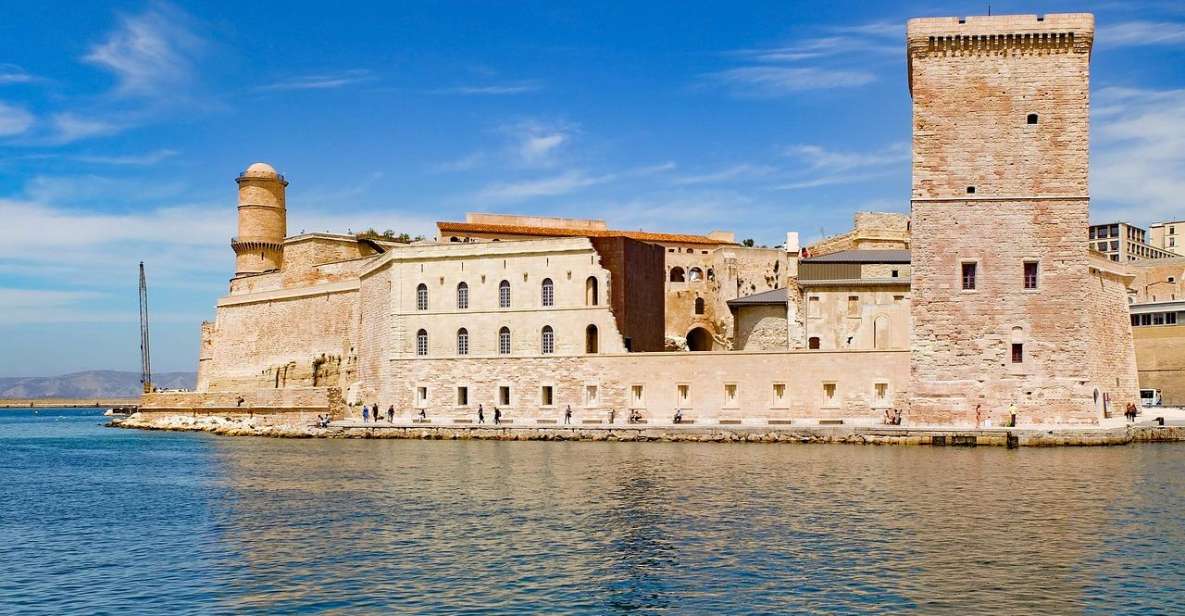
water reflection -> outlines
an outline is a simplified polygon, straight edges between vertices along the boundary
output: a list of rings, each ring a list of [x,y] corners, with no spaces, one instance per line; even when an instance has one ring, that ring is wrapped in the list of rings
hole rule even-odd
[[[55,425],[0,426],[0,473],[9,494],[0,501],[0,560],[9,572],[0,582],[1,611],[330,612],[495,613],[753,613],[821,611],[836,613],[1140,613],[1168,611],[1185,591],[1185,446],[1159,445],[1088,449],[1027,450],[765,445],[399,441],[294,441],[141,433]],[[101,515],[118,510],[126,524],[110,525]]]

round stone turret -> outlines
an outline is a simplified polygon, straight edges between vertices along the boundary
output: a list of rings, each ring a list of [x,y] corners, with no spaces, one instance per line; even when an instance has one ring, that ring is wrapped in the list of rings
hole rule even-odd
[[[236,180],[239,187],[238,218],[238,235],[230,241],[236,255],[236,276],[255,274],[279,269],[282,263],[282,246],[286,233],[286,214],[285,191],[288,182],[267,163],[258,162],[250,165]]]

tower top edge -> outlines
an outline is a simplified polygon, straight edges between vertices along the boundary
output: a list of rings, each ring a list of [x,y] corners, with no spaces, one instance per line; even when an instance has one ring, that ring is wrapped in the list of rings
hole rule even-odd
[[[1059,33],[1072,32],[1077,36],[1093,36],[1095,25],[1094,15],[1090,13],[1060,13],[1041,16],[1035,14],[953,17],[934,17],[909,19],[907,26],[907,38],[911,40],[936,36],[960,36]]]

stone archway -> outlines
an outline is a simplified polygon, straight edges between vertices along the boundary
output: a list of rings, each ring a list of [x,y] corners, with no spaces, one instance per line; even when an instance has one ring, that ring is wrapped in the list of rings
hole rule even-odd
[[[688,350],[693,351],[709,351],[713,349],[714,343],[712,334],[706,329],[702,327],[696,327],[688,332],[687,337]]]

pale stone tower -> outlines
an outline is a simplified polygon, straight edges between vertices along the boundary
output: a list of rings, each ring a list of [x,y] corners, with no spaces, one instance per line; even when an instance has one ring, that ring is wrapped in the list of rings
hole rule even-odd
[[[288,182],[267,163],[257,162],[249,166],[236,180],[239,187],[238,222],[238,235],[230,242],[236,255],[236,277],[280,269],[282,259],[282,246],[286,233],[286,215],[285,192]]]
[[[1134,385],[1134,351],[1119,340],[1096,347],[1091,323],[1113,318],[1126,322],[1126,307],[1112,304],[1123,286],[1121,276],[1105,279],[1091,261],[1084,239],[1088,223],[1089,64],[1095,24],[1091,14],[911,19],[907,35],[910,89],[913,100],[912,289],[911,422],[974,422],[976,405],[998,422],[1011,404],[1017,404],[1021,423],[1091,423],[1101,417],[1103,404],[1128,400]],[[1116,356],[1116,366],[1090,365],[1094,352]]]

